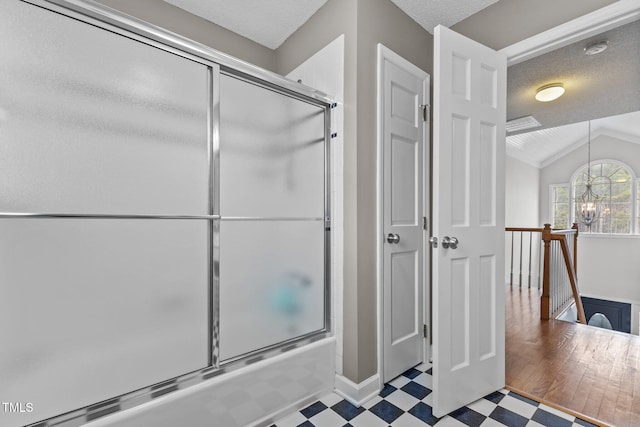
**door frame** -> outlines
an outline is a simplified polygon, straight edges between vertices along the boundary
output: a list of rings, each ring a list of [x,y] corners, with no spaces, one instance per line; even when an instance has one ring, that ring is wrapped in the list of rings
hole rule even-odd
[[[508,46],[499,51],[507,55],[507,66],[516,64],[602,32],[635,21],[640,15],[640,4],[635,0],[620,0],[612,4]],[[382,223],[382,133],[381,88],[383,84],[381,66],[387,58],[396,59],[403,63],[408,63],[405,59],[383,45],[378,43],[377,64],[378,71],[377,84],[377,147],[376,230],[379,236],[383,236]],[[377,363],[379,390],[383,388],[383,311],[382,240],[377,238],[376,252],[377,286]],[[429,165],[425,178],[425,189],[429,189],[425,199],[425,213],[428,217],[428,227],[431,227],[431,184],[430,180],[431,158],[430,154],[431,144],[430,136],[431,118],[425,128],[425,165]],[[430,266],[431,250],[429,245],[425,243],[425,288],[424,297],[425,319],[430,332],[430,291]],[[425,342],[425,361],[429,360],[431,332]],[[425,233],[425,242],[429,234]]]
[[[377,338],[377,359],[378,387],[380,391],[384,386],[384,275],[383,271],[384,263],[383,255],[384,245],[383,213],[384,209],[383,201],[384,143],[384,112],[383,108],[384,82],[384,64],[387,59],[407,71],[425,76],[424,83],[426,90],[426,102],[429,106],[427,112],[427,120],[423,127],[424,148],[423,153],[423,168],[422,175],[424,192],[423,203],[423,215],[427,217],[427,230],[423,232],[423,299],[424,323],[428,326],[426,331],[430,331],[430,281],[431,273],[430,269],[431,249],[427,243],[430,230],[431,200],[431,146],[430,133],[431,121],[430,116],[431,78],[430,74],[413,64],[379,42],[377,46],[377,85],[376,170],[376,236],[376,252]],[[431,334],[428,332],[423,348],[423,362],[429,360]]]

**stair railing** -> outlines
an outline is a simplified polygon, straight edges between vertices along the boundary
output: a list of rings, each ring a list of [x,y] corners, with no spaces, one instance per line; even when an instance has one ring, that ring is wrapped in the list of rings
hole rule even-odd
[[[509,273],[508,283],[513,286],[542,288],[540,312],[541,319],[546,320],[557,317],[565,309],[575,301],[578,322],[586,324],[584,310],[579,294],[577,276],[578,232],[577,223],[571,229],[563,230],[552,230],[550,224],[545,224],[545,228],[529,228],[509,227],[505,228],[508,246],[510,240]]]
[[[511,248],[506,250],[510,255],[507,261],[509,264],[509,276],[508,283],[512,286],[517,285],[521,287],[536,287],[540,290],[542,273],[540,260],[541,256],[541,238],[542,228],[506,227],[507,244]]]
[[[541,306],[541,319],[545,320],[556,316],[574,301],[576,306],[579,323],[587,324],[578,288],[577,273],[577,250],[578,228],[576,223],[571,229],[563,230],[552,230],[550,224],[546,224],[541,234],[544,245],[543,258],[543,272]]]

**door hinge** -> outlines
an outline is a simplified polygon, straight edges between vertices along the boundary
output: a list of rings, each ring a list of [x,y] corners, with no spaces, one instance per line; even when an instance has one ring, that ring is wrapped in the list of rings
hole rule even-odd
[[[427,217],[425,217],[427,216],[423,217],[423,230],[427,230],[428,228]]]
[[[420,104],[419,107],[421,108],[423,121],[426,122],[428,121],[429,114],[428,114],[430,106],[429,104]]]
[[[428,337],[428,333],[427,326],[425,323],[423,326],[423,334],[424,338],[427,338]]]

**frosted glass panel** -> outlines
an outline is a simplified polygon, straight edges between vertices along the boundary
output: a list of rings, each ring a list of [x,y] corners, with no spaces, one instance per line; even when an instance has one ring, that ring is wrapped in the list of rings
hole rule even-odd
[[[222,75],[220,83],[220,210],[222,216],[279,217],[324,217],[324,109],[232,77]]]
[[[33,402],[34,412],[27,414],[0,414],[2,426],[22,425],[91,404],[205,367],[208,361],[208,285],[207,222],[196,220],[79,220],[1,219],[0,224],[0,354],[0,394],[5,402]]]
[[[223,361],[230,358],[324,328],[324,227],[322,221],[295,222],[291,221],[222,221],[220,236],[220,330],[220,356]]]
[[[18,1],[1,1],[0,6],[0,55],[3,65],[0,74],[0,212],[20,212],[207,214],[208,205],[207,132],[207,67],[161,50]]]

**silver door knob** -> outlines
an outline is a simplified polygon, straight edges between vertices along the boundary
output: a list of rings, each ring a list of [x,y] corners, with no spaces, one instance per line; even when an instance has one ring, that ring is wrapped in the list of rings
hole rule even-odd
[[[442,239],[441,243],[443,248],[447,249],[448,248],[452,249],[456,249],[458,245],[459,241],[456,237],[452,237],[446,236]]]
[[[387,242],[392,244],[396,244],[400,242],[400,236],[397,234],[389,233],[387,237]]]

